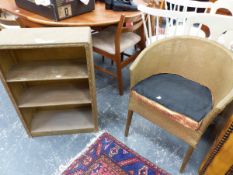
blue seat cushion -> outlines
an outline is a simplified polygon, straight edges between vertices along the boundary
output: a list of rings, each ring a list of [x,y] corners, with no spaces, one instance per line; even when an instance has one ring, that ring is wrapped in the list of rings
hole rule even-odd
[[[184,115],[197,122],[200,122],[203,118],[212,108],[212,95],[210,90],[206,87],[198,83],[185,78],[181,76],[175,74],[163,73],[164,74],[159,74],[151,76],[141,81],[135,85],[132,89],[141,95],[151,100],[156,102],[165,107],[171,110]]]

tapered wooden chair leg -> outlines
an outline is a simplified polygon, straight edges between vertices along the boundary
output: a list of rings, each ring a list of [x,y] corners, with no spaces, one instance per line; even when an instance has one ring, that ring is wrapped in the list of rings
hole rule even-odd
[[[194,149],[194,147],[190,146],[189,147],[186,153],[185,154],[182,164],[180,168],[180,173],[184,173],[183,172],[191,156]]]
[[[125,60],[124,59],[124,52],[122,52],[121,55],[121,61]]]
[[[123,86],[122,73],[122,69],[120,63],[121,62],[117,62],[117,76],[118,86],[119,94],[122,95],[123,95]]]
[[[127,119],[125,131],[125,137],[129,136],[128,135],[129,129],[131,124],[133,112],[134,111],[128,110],[128,114]]]

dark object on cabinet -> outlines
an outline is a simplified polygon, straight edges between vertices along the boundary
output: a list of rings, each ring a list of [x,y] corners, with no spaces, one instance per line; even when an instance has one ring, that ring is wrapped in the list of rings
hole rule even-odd
[[[80,0],[71,0],[67,1],[63,0],[51,0],[51,4],[47,6],[39,5],[38,5],[33,1],[35,0],[15,0],[18,7],[28,10],[43,16],[50,19],[57,21],[68,18],[74,16],[78,15],[91,11],[95,9],[95,0],[90,0],[88,4],[87,5],[83,4]]]
[[[106,9],[112,10],[115,11],[137,11],[137,5],[131,0],[105,0],[105,5]]]

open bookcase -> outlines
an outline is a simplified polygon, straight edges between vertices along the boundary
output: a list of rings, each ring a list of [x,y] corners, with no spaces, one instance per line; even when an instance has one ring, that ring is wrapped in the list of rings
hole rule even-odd
[[[46,135],[96,131],[98,129],[97,122],[96,94],[95,89],[95,82],[93,66],[91,35],[90,28],[86,27],[80,28],[52,28],[8,30],[4,30],[0,32],[0,66],[1,70],[0,75],[5,88],[6,89],[29,136],[37,136]]]

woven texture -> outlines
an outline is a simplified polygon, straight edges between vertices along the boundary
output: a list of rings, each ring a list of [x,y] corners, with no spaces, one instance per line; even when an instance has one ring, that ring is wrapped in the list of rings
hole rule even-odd
[[[139,155],[127,147],[122,143],[117,140],[112,136],[107,133],[104,133],[96,140],[94,144],[90,146],[86,152],[75,160],[61,175],[168,175],[168,173],[158,167],[149,161]]]

